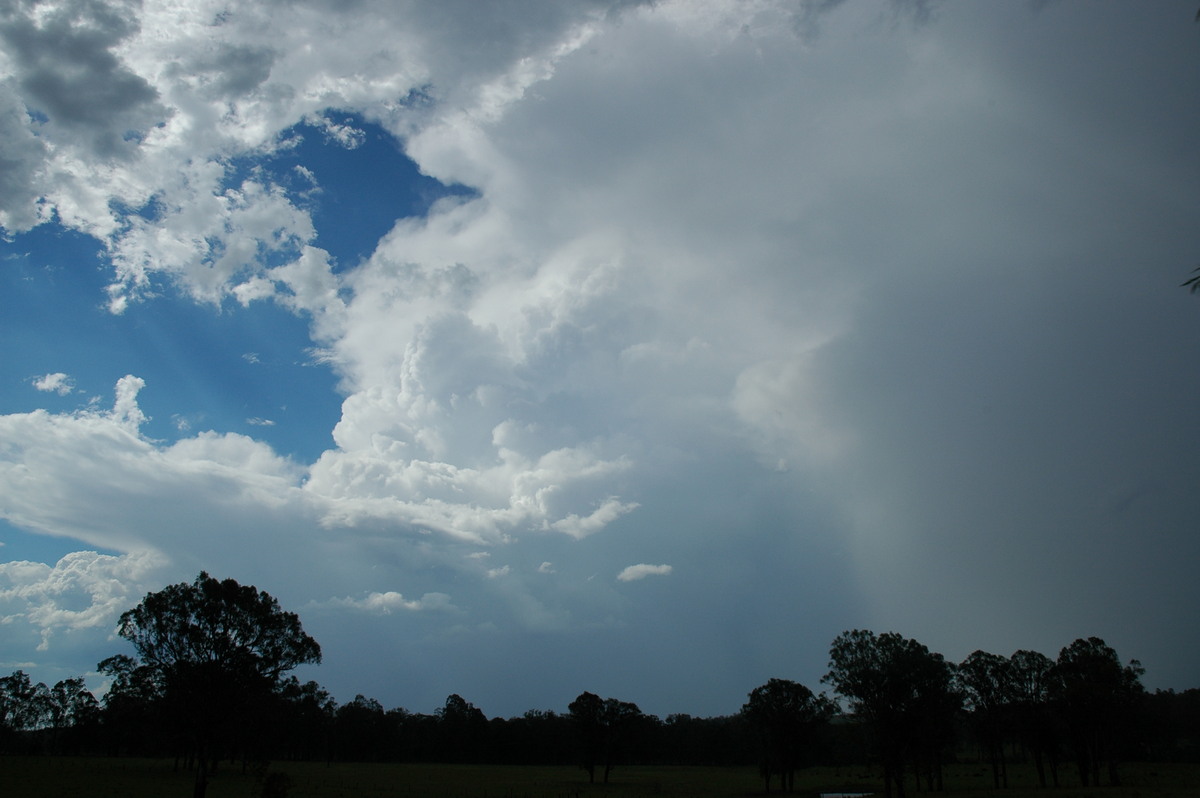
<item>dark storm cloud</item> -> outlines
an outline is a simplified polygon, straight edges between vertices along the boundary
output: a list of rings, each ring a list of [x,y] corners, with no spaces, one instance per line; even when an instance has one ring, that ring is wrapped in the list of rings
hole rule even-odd
[[[154,103],[158,93],[145,79],[123,66],[112,49],[138,29],[136,15],[130,7],[90,0],[77,0],[41,14],[36,4],[10,4],[0,23],[0,38],[16,61],[16,78],[29,108],[46,116],[52,124],[72,129],[89,140],[92,149],[103,158],[123,152],[127,137],[142,132],[155,121]]]
[[[30,131],[28,115],[20,98],[7,83],[0,83],[0,225],[10,230],[20,230],[32,226],[37,220],[36,205],[37,193],[34,188],[35,176],[45,154],[45,145]]]
[[[237,99],[246,96],[267,81],[278,54],[270,47],[258,45],[240,45],[221,42],[216,44],[211,52],[194,58],[184,64],[173,64],[170,72],[171,76],[196,78],[205,83],[201,94],[214,99]]]

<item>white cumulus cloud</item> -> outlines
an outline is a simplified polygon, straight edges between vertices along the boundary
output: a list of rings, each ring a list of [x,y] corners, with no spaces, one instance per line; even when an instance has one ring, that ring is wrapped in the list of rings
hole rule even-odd
[[[136,604],[149,586],[153,586],[166,559],[160,555],[149,551],[116,556],[99,554],[93,551],[80,551],[66,555],[52,566],[44,563],[22,561],[0,562],[0,625],[22,621],[39,632],[41,640],[37,650],[46,651],[55,633],[113,627],[120,613]]]
[[[455,609],[448,595],[436,592],[426,593],[419,599],[406,599],[401,593],[393,591],[372,592],[361,598],[344,597],[330,599],[315,606],[357,610],[365,612],[386,615],[396,612],[416,612],[436,610],[450,610]]]
[[[50,373],[34,379],[33,384],[34,388],[40,391],[56,393],[61,396],[65,396],[71,393],[74,389],[74,382],[67,374],[60,372]]]
[[[672,566],[664,564],[659,565],[643,564],[636,564],[625,568],[615,577],[620,581],[627,582],[640,580],[650,576],[663,576],[671,574],[673,570]]]

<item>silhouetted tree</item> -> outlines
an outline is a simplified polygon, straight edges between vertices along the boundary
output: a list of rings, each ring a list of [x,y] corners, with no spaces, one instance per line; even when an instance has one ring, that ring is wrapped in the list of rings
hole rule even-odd
[[[575,724],[580,745],[580,766],[588,772],[590,782],[594,783],[596,766],[603,765],[603,783],[608,783],[611,771],[642,714],[636,704],[611,698],[603,699],[589,692],[584,692],[568,706],[571,719]]]
[[[645,717],[640,709],[635,703],[622,701],[614,698],[607,698],[604,703],[603,720],[608,733],[605,749],[603,782],[607,785],[612,770],[617,760],[625,755],[639,724]],[[657,718],[652,719],[657,723]]]
[[[112,679],[109,689],[102,700],[101,725],[110,756],[124,753],[162,754],[164,744],[177,745],[177,721],[166,714],[162,703],[163,689],[158,672],[127,655],[119,654],[99,662],[96,670]]]
[[[1036,651],[1018,650],[1009,659],[1009,671],[1012,714],[1018,735],[1025,747],[1033,755],[1040,786],[1047,787],[1046,770],[1048,764],[1054,787],[1058,787],[1058,722],[1050,702],[1050,677],[1054,662],[1048,657]]]
[[[448,762],[478,762],[488,726],[487,720],[482,711],[456,693],[448,696],[443,706],[437,710],[441,740],[442,755]]]
[[[744,714],[740,712],[734,716],[696,717],[686,714],[670,714],[661,726],[662,741],[660,759],[664,764],[685,765],[741,765],[750,764],[760,760],[761,746]]]
[[[1154,761],[1200,763],[1200,689],[1192,688],[1178,692],[1171,690],[1157,690],[1145,699],[1143,725],[1147,727],[1150,759]]]
[[[977,738],[986,751],[991,766],[994,788],[1008,787],[1007,770],[1004,749],[1005,733],[1007,729],[1012,692],[1011,662],[1003,656],[976,650],[959,665],[956,672],[967,706],[971,713],[972,726]]]
[[[925,774],[932,789],[941,788],[941,751],[950,742],[953,718],[961,700],[952,687],[952,670],[940,654],[931,653],[924,645],[895,633],[876,634],[865,630],[853,630],[842,633],[831,645],[829,671],[822,680],[832,685],[837,693],[848,700],[852,710],[866,722],[873,733],[884,772],[885,793],[890,797],[894,791],[900,798],[904,796],[903,763],[911,756],[919,775]]]
[[[83,730],[93,726],[97,723],[99,715],[99,705],[94,695],[88,690],[82,676],[59,681],[49,689],[47,696],[47,713],[46,720],[51,733],[49,744],[51,752],[62,753],[67,746],[66,741],[71,739],[71,732]]]
[[[1115,651],[1098,637],[1078,639],[1062,650],[1052,671],[1050,681],[1051,695],[1060,709],[1066,722],[1072,751],[1075,757],[1082,786],[1099,786],[1101,765],[1107,765],[1109,780],[1112,785],[1119,784],[1117,763],[1124,731],[1130,727],[1136,701],[1145,693],[1139,680],[1144,670],[1135,659],[1123,667]]]
[[[392,729],[385,710],[378,700],[359,694],[351,701],[335,710],[335,730],[338,759],[348,761],[383,761],[390,758]]]
[[[588,773],[590,784],[595,782],[595,767],[602,756],[606,732],[603,719],[604,701],[598,695],[585,691],[568,705],[569,715],[575,727],[579,745],[579,766]]]
[[[2,741],[4,750],[12,751],[29,749],[31,742],[27,733],[42,726],[47,712],[48,698],[48,690],[44,683],[33,683],[30,677],[22,670],[18,670],[6,677],[0,678],[0,727],[3,731]]]
[[[575,756],[575,750],[570,717],[550,710],[528,710],[520,716],[507,719],[493,718],[489,723],[489,737],[491,758],[494,762],[517,764],[549,764],[560,765],[572,762]]]
[[[61,754],[68,748],[72,750],[82,745],[88,732],[94,730],[98,715],[98,703],[81,677],[62,680],[49,688],[42,682],[34,683],[23,670],[18,670],[6,677],[0,677],[0,751]]]
[[[803,765],[806,751],[816,744],[819,729],[836,713],[836,706],[824,696],[816,696],[806,686],[789,680],[772,678],[749,694],[749,699],[741,711],[759,736],[762,755],[760,766],[765,782],[765,789],[768,793],[773,775],[778,774],[782,791],[793,792],[795,770]],[[813,756],[809,749],[808,758]]]
[[[206,792],[210,758],[217,756],[216,746],[248,728],[254,718],[248,711],[261,706],[286,672],[301,664],[320,661],[320,645],[305,633],[296,614],[281,610],[276,599],[252,586],[243,586],[231,579],[218,581],[202,571],[193,582],[176,584],[146,595],[140,604],[121,615],[117,633],[130,642],[162,691],[164,705],[187,731],[196,760],[195,798],[202,798]]]
[[[954,676],[956,668],[939,653],[929,651],[925,646],[910,640],[905,663],[914,687],[915,695],[911,710],[912,750],[911,754],[916,778],[925,777],[927,790],[944,790],[943,763],[952,753],[955,740],[955,721],[962,707],[963,699],[955,684]]]
[[[330,694],[315,681],[301,683],[294,675],[281,683],[277,691],[277,705],[274,713],[277,731],[275,735],[284,759],[299,760],[330,759],[333,755],[332,737],[337,706]]]

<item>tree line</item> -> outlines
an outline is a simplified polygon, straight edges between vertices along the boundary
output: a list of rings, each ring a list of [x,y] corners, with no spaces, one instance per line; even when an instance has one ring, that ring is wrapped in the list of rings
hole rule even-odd
[[[944,764],[967,760],[988,762],[996,789],[1007,788],[1008,766],[1016,761],[1032,762],[1043,787],[1077,779],[1084,786],[1119,783],[1122,760],[1200,760],[1200,690],[1146,692],[1137,660],[1124,663],[1099,637],[1076,639],[1053,659],[1035,651],[1018,651],[1007,657],[977,650],[958,664],[895,632],[846,631],[829,646],[828,696],[788,679],[772,679],[751,691],[740,711],[727,717],[649,716],[632,702],[584,691],[563,711],[531,710],[518,717],[492,718],[456,693],[430,715],[388,708],[362,694],[340,706],[321,685],[288,674],[299,664],[320,662],[320,647],[270,594],[202,573],[194,580],[151,593],[119,619],[118,634],[132,645],[135,655],[115,654],[97,665],[111,685],[99,701],[78,677],[47,687],[20,671],[0,679],[0,752],[168,757],[195,772],[194,797],[202,798],[214,767],[254,767],[271,760],[541,764],[580,766],[592,780],[608,781],[615,767],[627,764],[757,765],[767,790],[791,791],[796,770],[814,764],[872,764],[881,769],[886,795],[903,798],[910,789],[940,791]]]

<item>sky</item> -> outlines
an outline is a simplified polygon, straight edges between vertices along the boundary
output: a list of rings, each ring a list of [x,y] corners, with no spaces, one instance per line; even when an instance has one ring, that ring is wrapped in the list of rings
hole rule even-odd
[[[0,20],[0,672],[22,669],[41,682],[83,675],[101,691],[97,661],[132,649],[114,634],[118,616],[148,593],[205,571],[271,592],[323,646],[323,664],[300,669],[345,703],[359,693],[414,712],[431,712],[456,692],[494,718],[565,706],[585,689],[659,714],[730,715],[769,677],[821,687],[831,640],[848,628],[899,632],[958,662],[973,651],[1056,653],[1078,637],[1101,636],[1125,659],[1140,659],[1149,688],[1200,687],[1200,413],[1200,299],[1179,286],[1200,263],[1200,31],[1194,0],[951,2],[900,0],[425,1],[3,0]]]

